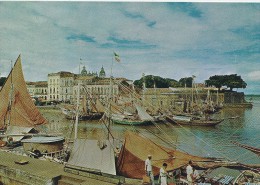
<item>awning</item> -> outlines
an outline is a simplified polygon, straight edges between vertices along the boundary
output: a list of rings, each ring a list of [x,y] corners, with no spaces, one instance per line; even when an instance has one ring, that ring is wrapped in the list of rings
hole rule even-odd
[[[100,147],[99,141],[97,140],[77,139],[74,143],[74,144],[68,164],[73,166],[82,167],[86,168],[93,169],[100,171],[100,172],[109,174],[116,175],[115,161],[114,150],[112,146],[110,144],[108,140],[104,141],[105,146],[107,147]]]
[[[14,126],[10,126],[12,125],[8,126],[6,131],[5,135],[9,136],[13,138],[13,141],[20,141],[25,135],[26,134],[30,132],[33,128],[34,127],[28,127]],[[5,137],[4,139],[3,137],[3,141],[7,141],[7,137]]]

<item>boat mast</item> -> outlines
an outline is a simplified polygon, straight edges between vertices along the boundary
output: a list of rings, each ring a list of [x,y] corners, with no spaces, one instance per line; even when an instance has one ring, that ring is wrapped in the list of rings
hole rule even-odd
[[[108,123],[107,127],[108,131],[108,140],[109,140],[111,132],[110,133],[110,128],[112,121],[111,116],[112,118],[111,107],[111,102],[113,98],[112,97],[113,92],[112,81],[112,75],[113,75],[112,71],[113,65],[114,57],[113,55],[111,63],[110,78],[109,94],[108,99]]]
[[[12,77],[12,68],[13,70],[12,59],[11,61],[11,77],[10,75],[11,79],[11,85],[10,90],[11,88],[9,95],[9,101],[8,110],[7,110],[9,113],[7,122],[7,126],[9,126],[11,121],[11,108],[13,100],[13,95],[14,87]]]
[[[144,73],[142,74],[143,80],[143,92],[142,96],[143,94],[142,99],[142,103],[144,106],[144,103],[145,99],[144,101],[145,95],[145,91],[146,87],[145,80],[145,74]]]
[[[77,138],[78,130],[78,126],[79,118],[78,120],[79,114],[79,109],[80,95],[80,82],[78,82],[77,91],[77,99],[76,112],[75,127],[75,133],[74,138],[76,141]]]

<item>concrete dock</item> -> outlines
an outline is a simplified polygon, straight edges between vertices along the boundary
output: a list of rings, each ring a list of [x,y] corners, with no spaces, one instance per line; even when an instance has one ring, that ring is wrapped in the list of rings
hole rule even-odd
[[[77,175],[70,173],[64,171],[64,165],[48,161],[37,159],[32,158],[25,156],[17,155],[13,153],[9,152],[0,151],[0,184],[7,185],[87,185],[85,184],[92,185],[112,185],[117,183],[111,183],[106,181],[102,181],[102,177],[97,179],[91,178],[84,176]],[[135,185],[142,184],[140,180],[126,179],[124,184],[131,185],[131,184]],[[16,164],[15,162],[23,161],[28,161],[28,164]]]

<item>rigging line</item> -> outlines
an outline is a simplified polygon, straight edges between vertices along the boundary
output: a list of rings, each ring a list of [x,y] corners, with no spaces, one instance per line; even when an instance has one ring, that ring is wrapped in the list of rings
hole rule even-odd
[[[151,122],[156,126],[157,129],[161,131],[161,133],[165,136],[168,141],[168,145],[170,142],[174,147],[177,145],[173,144],[176,142],[174,141],[173,141],[171,137],[156,123],[155,122]],[[186,152],[185,150],[184,152]],[[149,105],[149,102],[148,103]]]
[[[167,135],[165,136],[169,138],[168,139],[170,138],[170,141],[171,139],[160,127],[156,124],[155,124],[158,129],[165,135]],[[121,83],[118,85],[120,85],[126,90],[128,90],[128,92],[131,92],[131,89],[127,88],[126,86]],[[134,93],[132,94],[136,95]],[[132,126],[134,126],[133,124]],[[171,143],[173,142],[169,142]],[[135,96],[135,97],[136,97],[137,96]],[[153,124],[154,124],[154,123],[153,122]],[[168,142],[168,144],[169,144],[169,143]]]
[[[240,156],[239,154],[236,158],[236,160],[243,158],[245,161],[246,158],[244,157],[249,157],[246,155],[251,154],[255,154],[252,156],[256,156],[255,155],[259,157],[260,157],[260,155],[255,153],[252,151],[248,150],[244,148],[245,149],[245,153],[244,151]],[[239,145],[238,147],[240,148]]]
[[[215,151],[219,154],[221,155],[219,156],[222,156],[227,159],[230,160],[231,160],[229,157],[224,155],[219,151],[205,141],[197,136],[192,132],[185,128],[181,125],[178,125],[186,131],[186,132],[190,133],[198,139],[204,143]]]
[[[168,144],[169,145],[171,145],[173,143],[168,143],[168,142],[164,140],[164,138],[160,136],[151,130],[150,129],[146,129],[147,131],[162,141]],[[177,147],[177,144],[175,144],[174,143],[175,147]]]
[[[212,148],[218,152],[216,153],[218,153],[222,154],[220,152],[205,142],[205,141],[200,138],[198,139],[202,140],[205,144],[206,143],[206,145],[210,146]],[[225,156],[223,157],[225,157],[229,159],[229,157]],[[163,131],[161,129],[158,130]],[[199,138],[196,136],[195,134],[196,138]],[[191,131],[190,133],[192,133],[194,135]],[[180,124],[180,126],[181,126],[181,125]],[[157,128],[158,128],[158,127],[157,126]],[[187,130],[186,129],[186,131],[187,131]],[[221,154],[221,156],[222,156],[222,155]]]
[[[240,129],[242,128],[238,127],[232,134],[231,133],[227,139],[228,140],[230,140],[231,137],[235,135],[236,132]],[[241,155],[244,155],[242,154],[241,154],[237,156],[237,159],[239,159]],[[252,118],[251,117],[251,119],[252,119]],[[241,125],[241,127],[242,127],[242,126]]]

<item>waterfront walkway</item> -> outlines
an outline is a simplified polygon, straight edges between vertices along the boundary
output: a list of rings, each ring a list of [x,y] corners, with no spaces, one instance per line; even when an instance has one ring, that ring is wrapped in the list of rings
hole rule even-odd
[[[92,185],[113,185],[114,183],[105,182],[100,180],[95,179],[72,174],[64,171],[64,165],[48,161],[41,160],[32,158],[25,156],[18,155],[8,152],[0,151],[0,182],[6,185],[14,184],[19,185],[77,185],[87,185],[85,184]],[[130,180],[126,179],[126,184],[130,185],[135,183],[136,185],[141,184],[141,180]],[[17,161],[28,161],[28,164],[16,164]]]

